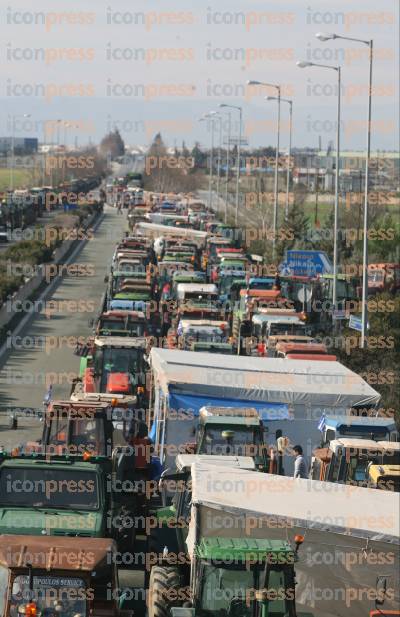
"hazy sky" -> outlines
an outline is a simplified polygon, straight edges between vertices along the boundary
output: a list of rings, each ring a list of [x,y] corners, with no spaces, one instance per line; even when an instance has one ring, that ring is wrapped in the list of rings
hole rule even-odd
[[[245,85],[248,78],[282,85],[282,95],[294,100],[294,146],[317,146],[320,136],[324,149],[335,136],[337,93],[337,72],[314,67],[301,70],[294,65],[298,58],[342,66],[342,145],[343,149],[361,149],[365,147],[368,71],[367,46],[341,40],[320,43],[314,36],[317,31],[340,33],[351,37],[373,39],[375,48],[372,149],[398,149],[398,112],[398,0],[321,0],[308,2],[297,0],[276,2],[235,0],[212,2],[118,0],[112,3],[101,0],[17,0],[1,8],[1,116],[0,135],[10,135],[14,115],[16,136],[38,136],[41,140],[47,129],[47,141],[56,140],[56,133],[51,137],[51,122],[60,119],[71,125],[60,129],[60,141],[78,139],[81,144],[91,139],[96,141],[116,124],[128,144],[146,144],[159,129],[168,143],[185,141],[190,145],[197,139],[208,145],[210,140],[209,127],[197,119],[223,102],[243,106],[244,132],[251,145],[266,145],[275,143],[276,103],[264,101],[264,96],[276,94],[272,89],[250,89]],[[282,147],[288,142],[287,105],[282,106],[283,130]],[[31,118],[21,119],[20,114],[31,114]]]

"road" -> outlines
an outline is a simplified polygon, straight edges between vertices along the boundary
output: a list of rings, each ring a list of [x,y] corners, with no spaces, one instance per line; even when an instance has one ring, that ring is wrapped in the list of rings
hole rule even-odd
[[[126,210],[121,217],[113,208],[106,206],[103,220],[91,240],[81,242],[78,248],[79,253],[73,256],[70,264],[79,264],[84,276],[66,275],[57,282],[55,287],[45,299],[46,302],[52,301],[51,312],[34,312],[31,319],[17,336],[8,339],[7,349],[0,361],[0,426],[4,420],[4,414],[17,408],[41,408],[44,395],[52,382],[54,398],[69,398],[71,380],[79,368],[79,359],[74,353],[76,338],[90,335],[91,329],[87,321],[99,311],[99,304],[105,287],[104,278],[109,266],[115,244],[121,238],[126,227]]]
[[[7,449],[24,442],[41,437],[42,425],[38,420],[26,415],[18,416],[18,430],[8,430],[8,411],[24,408],[42,408],[43,397],[50,382],[54,382],[53,389],[54,398],[69,398],[71,378],[79,371],[79,358],[74,355],[75,337],[90,335],[92,329],[88,322],[98,311],[101,298],[105,288],[104,277],[108,271],[115,244],[122,237],[127,226],[125,209],[121,217],[113,207],[106,206],[101,224],[96,231],[93,239],[82,243],[72,263],[78,263],[93,271],[93,275],[80,277],[66,276],[61,279],[45,300],[55,301],[60,310],[48,317],[42,312],[33,314],[32,318],[22,330],[11,348],[0,359],[0,445]],[[143,594],[143,571],[120,570],[120,585],[122,589],[129,587],[136,599],[131,604],[135,617],[143,617],[145,613]],[[86,303],[87,310],[71,310],[72,304],[68,306],[67,301]],[[144,539],[138,536],[138,551],[144,551]],[[21,345],[27,348],[16,348]]]

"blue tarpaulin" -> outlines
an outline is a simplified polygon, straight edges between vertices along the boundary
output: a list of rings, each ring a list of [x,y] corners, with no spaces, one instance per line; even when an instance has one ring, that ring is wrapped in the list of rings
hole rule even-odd
[[[259,413],[261,420],[286,420],[291,419],[287,405],[279,403],[268,403],[256,401],[222,398],[191,395],[186,395],[175,392],[171,389],[169,397],[169,409],[178,412],[186,412],[198,417],[200,408],[207,406],[232,407],[239,408],[237,407],[255,408]]]

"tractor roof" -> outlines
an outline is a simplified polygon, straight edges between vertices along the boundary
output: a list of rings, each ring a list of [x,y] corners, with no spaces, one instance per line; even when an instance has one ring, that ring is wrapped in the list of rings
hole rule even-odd
[[[125,348],[141,348],[146,347],[146,339],[143,337],[127,337],[107,336],[103,337],[95,337],[94,343],[96,347],[102,347]]]
[[[64,536],[63,537],[22,535],[2,535],[0,549],[0,564],[10,568],[26,568],[28,562],[32,564],[33,568],[50,571],[58,570],[65,571],[90,572],[107,566],[111,553],[115,552],[116,546],[114,540],[98,538],[79,538],[79,543],[77,544],[76,538]]]
[[[260,421],[259,415],[256,409],[252,408],[216,407],[206,407],[208,406],[200,408],[200,419],[203,424],[215,424],[222,425],[220,424],[247,426],[252,427],[259,426]]]
[[[198,558],[206,560],[217,560],[222,562],[226,561],[229,565],[233,563],[241,562],[245,563],[250,561],[253,562],[263,563],[272,555],[281,557],[279,563],[284,563],[286,557],[287,563],[293,564],[294,560],[294,552],[292,548],[286,541],[259,539],[214,537],[212,538],[202,538],[196,548],[196,554]]]

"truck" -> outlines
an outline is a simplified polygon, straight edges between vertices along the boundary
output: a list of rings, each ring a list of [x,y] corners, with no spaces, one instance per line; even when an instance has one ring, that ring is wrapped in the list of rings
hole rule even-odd
[[[133,617],[133,611],[126,609],[127,601],[127,594],[122,592],[118,582],[117,559],[117,546],[113,540],[98,538],[81,538],[78,547],[76,538],[68,537],[16,535],[0,535],[0,617],[84,617],[106,615],[110,617]]]

